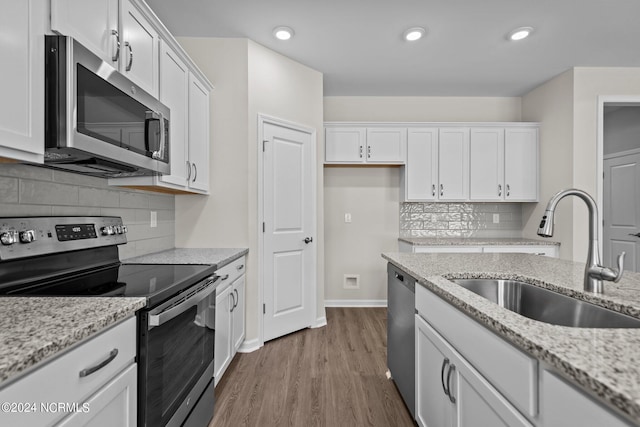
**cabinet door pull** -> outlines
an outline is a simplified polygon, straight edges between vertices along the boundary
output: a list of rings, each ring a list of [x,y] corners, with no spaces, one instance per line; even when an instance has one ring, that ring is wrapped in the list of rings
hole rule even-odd
[[[239,301],[239,294],[237,289],[234,289],[235,296],[234,301],[234,310],[237,306]]]
[[[127,47],[129,51],[129,59],[128,63],[126,67],[126,72],[131,71],[132,66],[133,62],[133,53],[132,48],[129,42],[127,40],[125,43],[125,47]]]
[[[432,184],[432,196],[434,196],[435,198],[436,194],[436,188],[435,184]]]
[[[114,348],[106,359],[98,364],[92,367],[84,369],[79,372],[79,377],[85,377],[90,375],[101,369],[107,365],[115,359],[119,352],[117,348]]]
[[[232,300],[232,303],[230,308],[230,312],[231,314],[234,310],[236,306],[236,304],[235,297],[233,292],[232,292],[229,294]]]
[[[445,383],[444,374],[445,370],[449,364],[450,363],[448,358],[444,358],[441,369],[441,382],[443,390],[445,394],[445,395],[449,396],[449,390],[447,389],[447,385],[445,385]]]
[[[456,367],[454,364],[451,364],[448,370],[446,382],[447,388],[447,393],[451,402],[455,404],[456,400],[452,393],[451,392],[451,384],[450,382],[452,373],[455,371]]]
[[[361,144],[359,147],[359,157],[362,158],[363,158],[363,147]]]
[[[112,36],[115,36],[115,51],[112,56],[112,61],[116,63],[119,59],[119,57],[121,45],[118,31],[116,30],[112,30],[111,33]]]
[[[502,185],[500,184],[498,184],[498,196],[502,196]]]
[[[509,197],[510,195],[510,186],[508,183],[506,186],[506,196]]]
[[[194,174],[192,182],[195,182],[196,181],[198,172],[197,167],[195,163],[192,163],[194,170]]]
[[[444,188],[443,184],[440,184],[440,196],[443,196],[444,194]]]
[[[187,171],[187,176],[186,180],[189,181],[191,176],[191,165],[189,161],[187,159],[186,163]]]
[[[367,149],[367,158],[371,158],[371,146],[368,146]]]

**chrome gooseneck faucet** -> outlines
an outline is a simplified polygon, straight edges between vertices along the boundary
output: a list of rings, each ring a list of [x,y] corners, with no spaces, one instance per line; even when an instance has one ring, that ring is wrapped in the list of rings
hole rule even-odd
[[[600,265],[599,247],[598,238],[598,211],[597,206],[593,198],[587,193],[581,190],[575,189],[567,189],[559,192],[552,197],[549,201],[544,215],[540,223],[537,234],[543,237],[552,237],[553,235],[555,209],[559,201],[567,196],[575,196],[581,199],[586,203],[589,213],[589,239],[588,258],[586,264],[584,276],[584,291],[598,294],[604,292],[603,280],[617,282],[621,279],[623,272],[625,252],[622,252],[617,259],[617,271]]]

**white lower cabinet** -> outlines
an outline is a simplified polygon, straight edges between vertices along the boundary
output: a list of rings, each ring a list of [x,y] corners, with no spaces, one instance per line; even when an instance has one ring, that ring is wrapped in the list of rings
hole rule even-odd
[[[245,256],[216,271],[223,281],[216,290],[215,346],[214,351],[214,379],[216,386],[244,340],[245,334],[245,312],[244,305],[245,283]]]
[[[548,370],[543,370],[541,374],[541,418],[545,427],[564,427],[569,426],[592,427],[627,427],[635,425],[622,419],[596,401]]]
[[[511,404],[421,317],[416,314],[416,413],[417,421],[420,426],[496,426],[514,427],[519,426],[532,426]]]
[[[115,426],[132,427],[136,425],[137,417],[137,367],[135,363],[136,351],[136,319],[133,317],[83,342],[77,347],[57,357],[0,390],[0,402],[14,402],[22,407],[15,407],[16,411],[0,412],[0,425],[29,427],[58,425],[67,427],[74,426]],[[25,411],[25,404],[34,405],[29,407],[29,412]]]

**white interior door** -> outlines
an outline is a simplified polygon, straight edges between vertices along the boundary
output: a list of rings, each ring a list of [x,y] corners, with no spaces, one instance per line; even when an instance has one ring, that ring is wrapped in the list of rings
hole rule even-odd
[[[626,251],[625,264],[625,270],[637,272],[640,265],[640,234],[636,236],[640,231],[640,154],[629,154],[604,160],[604,209],[603,248],[604,264],[614,266],[619,253]]]
[[[315,293],[315,265],[316,261],[315,240],[315,180],[313,169],[315,158],[312,134],[301,130],[265,122],[262,126],[263,144],[263,173],[264,223],[263,258],[264,266],[263,289],[264,305],[263,340],[266,341],[311,326],[313,321]]]

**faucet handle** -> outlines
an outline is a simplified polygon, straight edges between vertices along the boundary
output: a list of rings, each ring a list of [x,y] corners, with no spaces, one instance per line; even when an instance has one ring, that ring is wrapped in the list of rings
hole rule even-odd
[[[626,254],[625,250],[618,255],[617,260],[617,264],[618,270],[615,277],[612,281],[617,283],[622,278],[624,269],[624,259]]]

